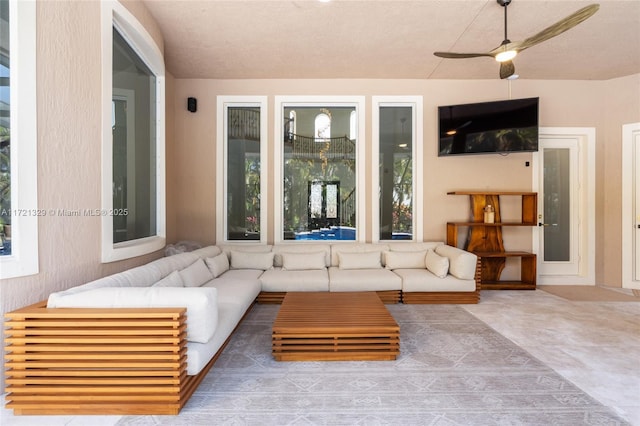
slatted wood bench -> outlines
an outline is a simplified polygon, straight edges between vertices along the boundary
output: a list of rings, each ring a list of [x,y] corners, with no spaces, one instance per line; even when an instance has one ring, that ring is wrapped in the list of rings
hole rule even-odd
[[[54,414],[142,414],[173,415],[178,414],[212,366],[225,346],[226,342],[197,376],[187,376],[186,308],[120,308],[116,309],[76,308],[47,308],[44,301],[6,314],[5,329],[6,408],[14,410],[14,414],[49,415]]]

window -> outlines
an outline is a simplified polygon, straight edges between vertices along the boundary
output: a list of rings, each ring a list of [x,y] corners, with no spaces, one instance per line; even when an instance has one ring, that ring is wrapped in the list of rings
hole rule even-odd
[[[8,278],[36,274],[38,270],[38,217],[44,215],[37,207],[36,73],[36,3],[13,0],[0,0],[0,226],[0,278]]]
[[[275,227],[275,241],[290,240],[360,240],[364,239],[365,217],[363,191],[358,188],[364,188],[363,168],[360,163],[364,157],[362,144],[354,134],[353,128],[363,124],[364,99],[360,97],[341,98],[321,97],[311,99],[295,97],[276,97],[276,140],[274,168],[275,182],[282,182],[274,195],[276,206],[274,213]],[[296,134],[287,134],[287,128],[296,128]],[[295,117],[295,127],[288,123],[291,117]]]
[[[263,162],[266,157],[267,111],[267,100],[263,97],[222,97],[218,98],[218,126],[217,203],[217,217],[225,219],[217,221],[218,225],[216,232],[218,241],[222,242],[233,241],[266,241],[266,209],[261,208],[261,200],[266,199],[266,175],[267,167],[263,167]]]
[[[164,64],[162,55],[150,36],[132,15],[119,2],[103,2],[103,64],[105,71],[103,78],[104,116],[103,153],[102,221],[103,261],[108,262],[143,255],[163,248],[165,244],[164,145]]]
[[[378,165],[374,172],[374,181],[378,182],[374,196],[374,212],[377,212],[376,228],[374,228],[374,240],[419,240],[423,232],[419,229],[422,223],[421,200],[416,200],[417,187],[422,181],[422,153],[421,144],[417,142],[422,140],[422,98],[398,98],[374,97],[374,160]]]

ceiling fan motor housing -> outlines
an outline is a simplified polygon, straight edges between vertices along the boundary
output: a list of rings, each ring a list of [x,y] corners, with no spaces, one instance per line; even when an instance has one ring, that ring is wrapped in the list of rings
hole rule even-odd
[[[502,6],[508,6],[511,2],[513,0],[496,0],[499,5]]]

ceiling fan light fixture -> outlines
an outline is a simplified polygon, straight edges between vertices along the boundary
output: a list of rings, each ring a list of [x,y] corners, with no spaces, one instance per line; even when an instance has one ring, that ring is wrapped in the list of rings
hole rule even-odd
[[[519,75],[517,74],[513,74],[505,78],[508,80],[515,80],[519,78]]]
[[[499,62],[503,62],[511,60],[517,55],[517,51],[515,50],[508,50],[499,53],[495,56],[495,60]]]

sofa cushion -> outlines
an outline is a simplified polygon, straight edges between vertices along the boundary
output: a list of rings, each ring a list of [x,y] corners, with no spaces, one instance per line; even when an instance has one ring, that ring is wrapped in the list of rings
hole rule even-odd
[[[382,268],[376,269],[355,269],[347,270],[332,266],[329,270],[329,291],[378,291],[401,290],[402,286],[402,281],[400,277],[393,272]]]
[[[421,242],[407,241],[397,240],[386,242],[389,251],[400,252],[409,252],[433,250],[438,246],[444,244],[442,241]]]
[[[321,251],[317,252],[305,253],[281,253],[282,261],[282,270],[294,271],[317,270],[322,270],[326,269],[326,253]]]
[[[399,269],[407,269],[412,268],[425,269],[425,257],[428,251],[410,251],[404,252],[384,251],[385,263],[385,268],[390,270]]]
[[[243,280],[258,280],[264,271],[255,269],[231,269],[219,277],[213,280],[213,282],[224,279]]]
[[[181,277],[185,287],[197,287],[201,286],[207,282],[214,278],[211,272],[207,267],[202,259],[198,259],[198,260],[186,268],[179,271]]]
[[[242,243],[231,244],[227,244],[217,245],[229,258],[231,251],[236,251],[248,253],[266,253],[272,251],[272,246],[267,244],[246,242],[240,242]]]
[[[445,245],[441,245],[435,248],[436,253],[449,259],[449,273],[458,278],[461,279],[471,280],[475,278],[475,273],[477,261],[477,256],[474,254],[453,246]]]
[[[213,287],[217,289],[218,293],[218,307],[222,304],[234,304],[239,306],[244,313],[253,303],[261,291],[261,285],[260,280],[256,277],[251,277],[247,275],[237,275],[235,278],[232,273],[228,278],[225,273],[223,276],[208,283],[203,287]]]
[[[339,253],[367,253],[376,252],[382,261],[382,252],[389,250],[388,245],[376,243],[377,244],[365,243],[335,243],[331,245],[331,261],[330,266],[339,266]]]
[[[321,252],[325,253],[325,266],[331,266],[331,244],[322,244],[302,242],[285,242],[274,245],[272,249],[274,256],[274,267],[283,267],[283,261],[282,256],[287,253],[294,253],[301,254]]]
[[[149,287],[164,277],[158,267],[152,264],[141,265],[124,271],[119,274],[128,282],[131,287]]]
[[[375,252],[358,253],[338,252],[338,265],[339,269],[349,270],[356,269],[382,269],[380,252],[374,251]]]
[[[191,252],[192,253],[204,259],[205,258],[209,258],[214,257],[222,253],[222,251],[219,247],[211,245],[212,246],[208,246],[201,248],[197,249]]]
[[[263,253],[255,252],[245,252],[232,250],[230,253],[230,269],[244,269],[267,270],[273,268],[273,263],[274,253],[270,252]]]
[[[205,287],[189,288],[155,287],[133,287],[131,288],[100,288],[73,294],[52,293],[49,297],[47,307],[52,308],[149,308],[172,307],[183,307],[187,309],[187,340],[203,343],[208,341],[214,334],[217,326],[218,320],[217,289]]]
[[[329,291],[329,276],[326,268],[313,270],[288,271],[278,267],[276,267],[271,270],[267,270],[259,277],[262,284],[262,291],[269,292],[309,291]]]
[[[178,271],[174,271],[164,278],[152,285],[152,287],[184,287],[184,284],[180,275]]]
[[[208,364],[235,329],[242,318],[245,312],[240,305],[231,303],[224,303],[220,302],[218,307],[219,311],[219,320],[216,332],[212,338],[206,342],[201,343],[197,342],[187,342],[187,375],[196,375]],[[206,424],[216,424],[210,418]]]
[[[177,270],[181,270],[192,264],[199,259],[199,256],[191,252],[187,252],[160,258],[145,266],[155,266],[160,272],[162,278]]]
[[[221,275],[225,272],[229,270],[230,268],[229,260],[226,254],[221,253],[213,257],[206,258],[205,262],[207,266],[215,278],[219,277]]]
[[[449,260],[447,257],[441,256],[432,250],[429,250],[425,257],[425,265],[428,270],[436,276],[440,278],[444,278],[447,276],[449,269]]]
[[[474,280],[462,280],[457,278],[450,274],[443,278],[439,278],[426,269],[397,269],[392,271],[402,279],[402,289],[403,293],[418,292],[471,292],[476,291],[476,284]]]

